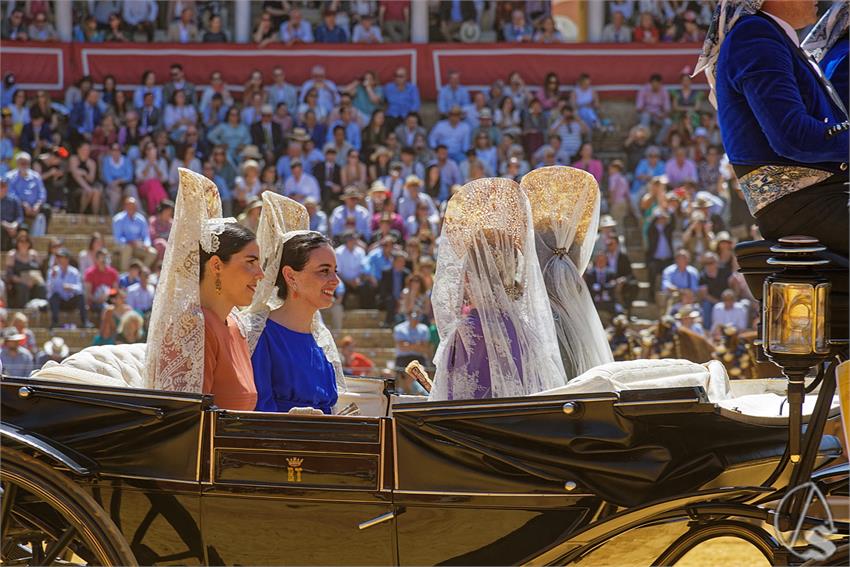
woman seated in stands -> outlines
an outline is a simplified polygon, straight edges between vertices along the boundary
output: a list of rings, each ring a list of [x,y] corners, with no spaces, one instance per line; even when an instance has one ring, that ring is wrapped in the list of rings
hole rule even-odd
[[[327,414],[332,413],[340,392],[345,391],[341,360],[332,336],[321,320],[319,310],[332,306],[339,279],[336,274],[336,257],[328,239],[319,233],[306,230],[309,220],[306,209],[300,203],[271,192],[262,194],[263,203],[258,232],[264,279],[258,288],[251,307],[240,315],[247,330],[258,400],[255,408],[260,411],[313,413],[308,408]]]
[[[449,200],[444,225],[444,239],[440,249],[432,297],[435,318],[441,341],[435,357],[436,374],[430,399],[437,400],[523,396],[565,385],[566,379],[559,352],[551,311],[536,254],[528,199],[513,180],[489,178],[477,180],[467,184]]]
[[[132,310],[125,313],[121,318],[117,330],[117,334],[115,340],[115,344],[131,344],[144,342],[144,318],[137,312]]]
[[[155,389],[212,393],[218,407],[233,410],[254,410],[257,398],[248,345],[232,312],[234,307],[249,305],[258,282],[263,276],[259,263],[259,250],[254,234],[231,219],[221,219],[221,202],[216,186],[207,178],[182,168],[174,219],[151,317],[146,358],[147,382]]]
[[[116,344],[117,336],[119,332],[119,327],[125,314],[134,310],[126,302],[126,289],[110,289],[107,304],[101,314],[100,329],[99,334],[94,338],[93,345],[107,345]]]

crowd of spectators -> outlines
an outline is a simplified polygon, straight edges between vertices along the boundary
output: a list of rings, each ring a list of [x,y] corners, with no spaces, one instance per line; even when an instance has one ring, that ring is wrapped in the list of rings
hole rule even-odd
[[[275,191],[305,203],[312,228],[330,236],[336,244],[341,283],[337,303],[326,315],[332,329],[340,329],[345,308],[380,308],[384,327],[393,329],[398,366],[415,359],[427,364],[436,342],[430,299],[442,216],[447,199],[467,180],[498,175],[518,180],[534,167],[567,164],[590,172],[601,183],[603,216],[596,251],[585,278],[604,320],[630,311],[641,290],[629,257],[643,256],[650,288],[644,297],[681,325],[709,340],[725,340],[730,326],[738,333],[752,329],[757,306],[736,269],[732,248],[737,239],[757,237],[731,168],[726,163],[714,111],[683,68],[678,87],[669,88],[654,74],[636,95],[633,113],[608,114],[600,103],[590,74],[582,74],[576,84],[562,85],[557,73],[549,73],[541,85],[526,85],[521,72],[513,70],[481,92],[466,87],[460,72],[451,71],[432,109],[402,66],[386,77],[370,71],[349,84],[337,84],[322,65],[314,67],[304,84],[291,84],[283,66],[266,75],[257,70],[248,71],[240,93],[214,70],[205,84],[192,84],[176,62],[165,79],[147,70],[134,90],[120,90],[110,75],[98,83],[85,76],[56,101],[47,91],[25,92],[8,73],[3,80],[0,149],[0,234],[5,262],[0,297],[9,308],[37,307],[50,312],[52,327],[61,324],[61,311],[76,313],[81,327],[98,327],[97,345],[142,341],[172,220],[180,166],[205,174],[218,185],[225,213],[256,230],[263,191]],[[45,249],[37,250],[32,239],[50,234],[51,217],[59,211],[112,217],[112,238],[95,234],[80,255],[69,253],[61,240],[51,239]],[[333,37],[340,15],[326,14],[321,27],[313,28],[290,9],[284,23],[275,2],[265,2],[263,18],[294,36]],[[689,2],[610,2],[609,10],[629,21],[651,4],[669,8],[685,19]],[[190,9],[202,13],[216,2],[176,3],[168,11],[182,22],[171,28],[178,37],[203,33],[181,17]],[[368,5],[380,10],[383,3],[339,3],[358,15],[347,20],[368,29]],[[597,156],[592,142],[620,135],[623,147]],[[639,231],[641,252],[625,249],[625,234]],[[541,16],[530,9],[547,3],[524,3],[523,19]],[[92,33],[98,33],[100,2],[94,2]],[[364,367],[351,340],[347,357]],[[385,19],[377,18],[379,34],[388,35]],[[148,33],[142,24],[127,33]]]
[[[411,0],[266,0],[256,4],[251,40],[261,46],[274,42],[290,45],[298,43],[394,43],[410,41]],[[232,4],[223,0],[88,0],[74,3],[73,40],[83,42],[122,42],[163,40],[176,43],[227,42],[233,39]],[[576,40],[575,33],[559,25],[552,12],[551,0],[428,0],[429,36],[433,41],[488,41],[554,43]],[[614,43],[701,42],[716,0],[612,0],[606,2],[606,22],[600,40]],[[2,38],[8,40],[53,41],[57,39],[52,3],[46,0],[13,1],[2,23]]]
[[[701,43],[704,39],[717,0],[611,0],[607,2],[607,22],[602,32],[601,41],[616,43],[635,43],[684,42]]]

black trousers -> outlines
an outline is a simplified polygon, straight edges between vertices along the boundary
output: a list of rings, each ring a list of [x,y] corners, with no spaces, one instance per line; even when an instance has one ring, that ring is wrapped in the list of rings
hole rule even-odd
[[[772,240],[791,235],[804,235],[814,237],[833,252],[848,257],[848,238],[850,231],[850,217],[848,217],[848,175],[835,175],[819,183],[781,198],[763,208],[755,218],[763,237]]]

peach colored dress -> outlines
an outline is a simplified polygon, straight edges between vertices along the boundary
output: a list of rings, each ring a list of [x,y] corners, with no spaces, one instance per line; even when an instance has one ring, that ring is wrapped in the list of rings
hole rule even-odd
[[[226,321],[222,321],[218,315],[203,307],[205,334],[204,380],[203,392],[215,395],[215,405],[223,409],[246,411],[254,411],[257,401],[257,395],[248,345],[246,340],[242,335],[233,316],[229,315]]]

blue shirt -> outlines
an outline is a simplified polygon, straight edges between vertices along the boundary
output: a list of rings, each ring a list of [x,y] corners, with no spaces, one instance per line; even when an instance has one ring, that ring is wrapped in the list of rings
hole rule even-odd
[[[648,182],[638,179],[638,176],[644,176],[648,175],[652,177],[663,175],[665,171],[665,161],[658,159],[654,168],[645,157],[638,164],[634,172],[635,178],[631,186],[630,191],[632,194],[636,194],[640,192]]]
[[[466,87],[460,86],[456,89],[452,89],[451,85],[446,84],[440,89],[437,102],[438,104],[438,109],[441,114],[447,114],[454,105],[462,108],[470,104],[470,96]]]
[[[115,180],[122,179],[128,182],[132,181],[134,177],[134,173],[132,165],[129,159],[123,156],[118,164],[113,163],[112,156],[108,155],[102,160],[101,171],[102,180],[107,184]]]
[[[327,236],[328,234],[328,220],[327,216],[323,211],[317,210],[315,214],[310,218],[309,223],[309,230],[319,232]]]
[[[386,115],[390,117],[402,118],[411,112],[418,112],[420,108],[420,97],[418,89],[410,82],[406,83],[403,90],[399,90],[395,82],[391,82],[384,86],[384,96],[387,102]]]
[[[274,84],[268,87],[267,90],[269,97],[269,102],[275,110],[281,102],[286,104],[287,108],[293,113],[297,109],[298,103],[298,98],[296,88],[288,83],[284,83],[283,85]]]
[[[113,217],[113,237],[115,241],[120,244],[126,244],[133,241],[139,241],[144,243],[145,245],[150,246],[150,236],[148,223],[144,216],[137,211],[133,217],[129,216],[126,211],[121,211]]]
[[[315,36],[316,43],[348,43],[348,36],[345,30],[339,26],[334,26],[334,28],[330,29],[323,23],[316,27]]]
[[[289,25],[289,22],[282,23],[280,27],[280,40],[285,43],[291,41],[298,40],[304,43],[312,43],[314,40],[311,26],[308,22],[302,21],[297,30],[292,30]]]
[[[22,204],[26,203],[33,207],[44,203],[46,199],[46,191],[42,180],[39,173],[31,169],[22,174],[19,169],[15,169],[5,174],[9,185],[8,193],[18,199]]]
[[[457,162],[465,160],[465,154],[470,146],[471,130],[469,125],[462,121],[453,127],[449,120],[440,120],[434,127],[429,135],[428,139],[430,147],[435,148],[440,144],[445,145],[451,158]]]
[[[47,284],[47,297],[57,294],[64,300],[69,300],[73,297],[81,294],[83,289],[82,282],[79,271],[74,267],[69,265],[66,271],[63,272],[59,266],[55,265],[49,273]],[[69,284],[71,288],[65,289],[65,284]]]
[[[422,323],[417,322],[412,325],[409,319],[395,325],[393,332],[394,339],[397,343],[402,341],[415,344],[422,343],[426,343],[430,341],[430,332],[427,326]],[[413,351],[403,351],[397,349],[397,355],[400,356],[420,353]]]
[[[383,249],[379,246],[367,254],[366,261],[366,272],[377,280],[380,280],[384,271],[392,267],[392,257],[388,257],[383,253]]]
[[[345,138],[351,146],[359,151],[362,145],[361,130],[356,123],[350,122],[346,125],[342,120],[337,119],[328,126],[325,143],[333,142],[334,138],[333,131],[337,125],[343,126],[345,130]]]
[[[334,368],[311,334],[296,332],[268,319],[252,356],[252,363],[257,395],[256,411],[286,412],[295,407],[314,407],[329,415],[338,398]]]
[[[697,292],[699,287],[699,272],[692,266],[687,266],[685,271],[680,271],[675,263],[664,269],[662,273],[662,290],[669,290],[674,287],[678,289],[682,289],[687,288]]]
[[[158,86],[154,86],[152,87],[139,87],[134,91],[133,102],[134,107],[139,109],[144,106],[144,95],[148,92],[153,92],[153,106],[159,109],[163,109],[162,89]]]
[[[338,236],[345,232],[346,228],[346,222],[349,217],[354,218],[354,230],[368,241],[371,236],[370,216],[368,210],[364,207],[360,205],[356,205],[354,210],[349,210],[343,205],[338,205],[332,212],[330,219],[330,224],[331,236]]]
[[[19,223],[23,222],[23,209],[19,200],[15,196],[8,194],[0,200],[0,220],[7,222],[15,222]]]

